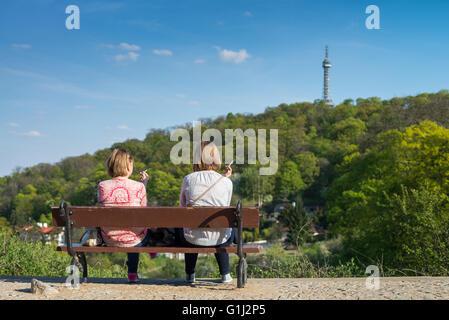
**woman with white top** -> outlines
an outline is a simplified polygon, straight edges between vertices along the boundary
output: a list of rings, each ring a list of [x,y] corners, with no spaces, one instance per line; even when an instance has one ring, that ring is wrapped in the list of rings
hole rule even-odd
[[[196,151],[194,155],[193,173],[184,177],[180,195],[180,206],[229,206],[231,200],[233,187],[232,182],[229,178],[233,172],[230,166],[226,166],[227,171],[223,175],[215,172],[221,168],[221,161],[218,149],[214,143],[204,140]],[[233,228],[218,228],[214,229],[208,228],[185,228],[179,230],[179,240],[183,246],[192,247],[220,247],[232,245],[234,236]],[[229,262],[229,255],[226,253],[216,253],[215,255],[220,271],[222,282],[231,282]],[[198,253],[185,253],[185,260],[186,281],[192,284],[195,280],[195,269]]]

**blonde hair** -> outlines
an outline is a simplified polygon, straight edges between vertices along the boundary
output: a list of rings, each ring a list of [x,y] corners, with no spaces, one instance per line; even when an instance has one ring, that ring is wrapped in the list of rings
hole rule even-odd
[[[214,170],[219,170],[221,167],[221,163],[220,154],[217,147],[213,142],[207,141],[202,141],[201,145],[195,150],[194,157],[193,171]]]
[[[110,155],[107,161],[107,165],[108,173],[111,177],[115,177],[126,176],[128,173],[128,165],[134,161],[134,157],[125,149],[114,149]]]

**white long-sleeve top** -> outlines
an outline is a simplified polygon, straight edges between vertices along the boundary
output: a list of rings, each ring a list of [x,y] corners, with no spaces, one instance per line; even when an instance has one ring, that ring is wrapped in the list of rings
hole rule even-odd
[[[220,178],[222,175],[214,171],[197,171],[184,177],[180,195],[180,206],[187,206],[202,194],[208,188]],[[230,228],[196,228],[192,229],[188,228],[184,228],[184,237],[190,244],[205,246],[216,246],[224,243],[230,238],[232,229]],[[200,199],[193,206],[229,206],[231,200],[233,187],[232,182],[229,178],[224,177],[210,190]]]

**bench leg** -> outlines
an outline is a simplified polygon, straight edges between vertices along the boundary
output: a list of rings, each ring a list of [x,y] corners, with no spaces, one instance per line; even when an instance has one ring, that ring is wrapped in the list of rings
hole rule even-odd
[[[79,282],[87,282],[87,261],[84,253],[77,253],[76,256],[72,257],[71,265],[75,266],[78,268],[79,272],[83,274],[83,279]]]
[[[237,253],[239,257],[238,269],[237,272],[238,276],[237,287],[239,288],[243,288],[247,281],[247,268],[246,255],[243,251],[243,225],[242,208],[242,204],[241,200],[239,200],[236,207],[235,213],[237,220]]]
[[[247,282],[247,270],[246,253],[244,256],[239,259],[238,267],[238,271],[237,273],[238,277],[237,282],[237,287],[240,288],[244,288],[244,287]]]
[[[87,281],[88,273],[87,260],[84,252],[76,254],[78,255],[78,257],[79,261],[82,267],[83,277],[83,281],[81,282],[86,283]]]
[[[79,261],[78,257],[75,255],[74,257],[73,255],[71,262],[71,266],[76,267],[80,273],[83,269],[83,268]],[[73,282],[74,281],[72,276],[74,276],[75,276],[75,272],[74,268],[70,269],[73,270],[70,276],[71,277],[72,277],[72,283],[72,287],[76,287],[78,285],[74,284],[77,282]]]

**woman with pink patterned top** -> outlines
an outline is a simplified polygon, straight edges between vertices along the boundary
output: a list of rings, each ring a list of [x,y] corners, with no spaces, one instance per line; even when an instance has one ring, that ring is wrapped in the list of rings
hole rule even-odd
[[[109,157],[107,163],[108,173],[113,179],[100,182],[98,186],[98,204],[101,206],[147,206],[146,185],[148,181],[148,176],[145,172],[141,176],[141,182],[134,181],[129,179],[133,171],[133,157],[130,153],[123,149],[115,149]],[[147,228],[137,228],[119,229],[107,227],[101,227],[101,233],[104,241],[107,246],[129,247],[143,246],[147,244],[149,235]],[[128,253],[128,279],[130,283],[138,282],[137,270],[139,259],[139,253]]]

